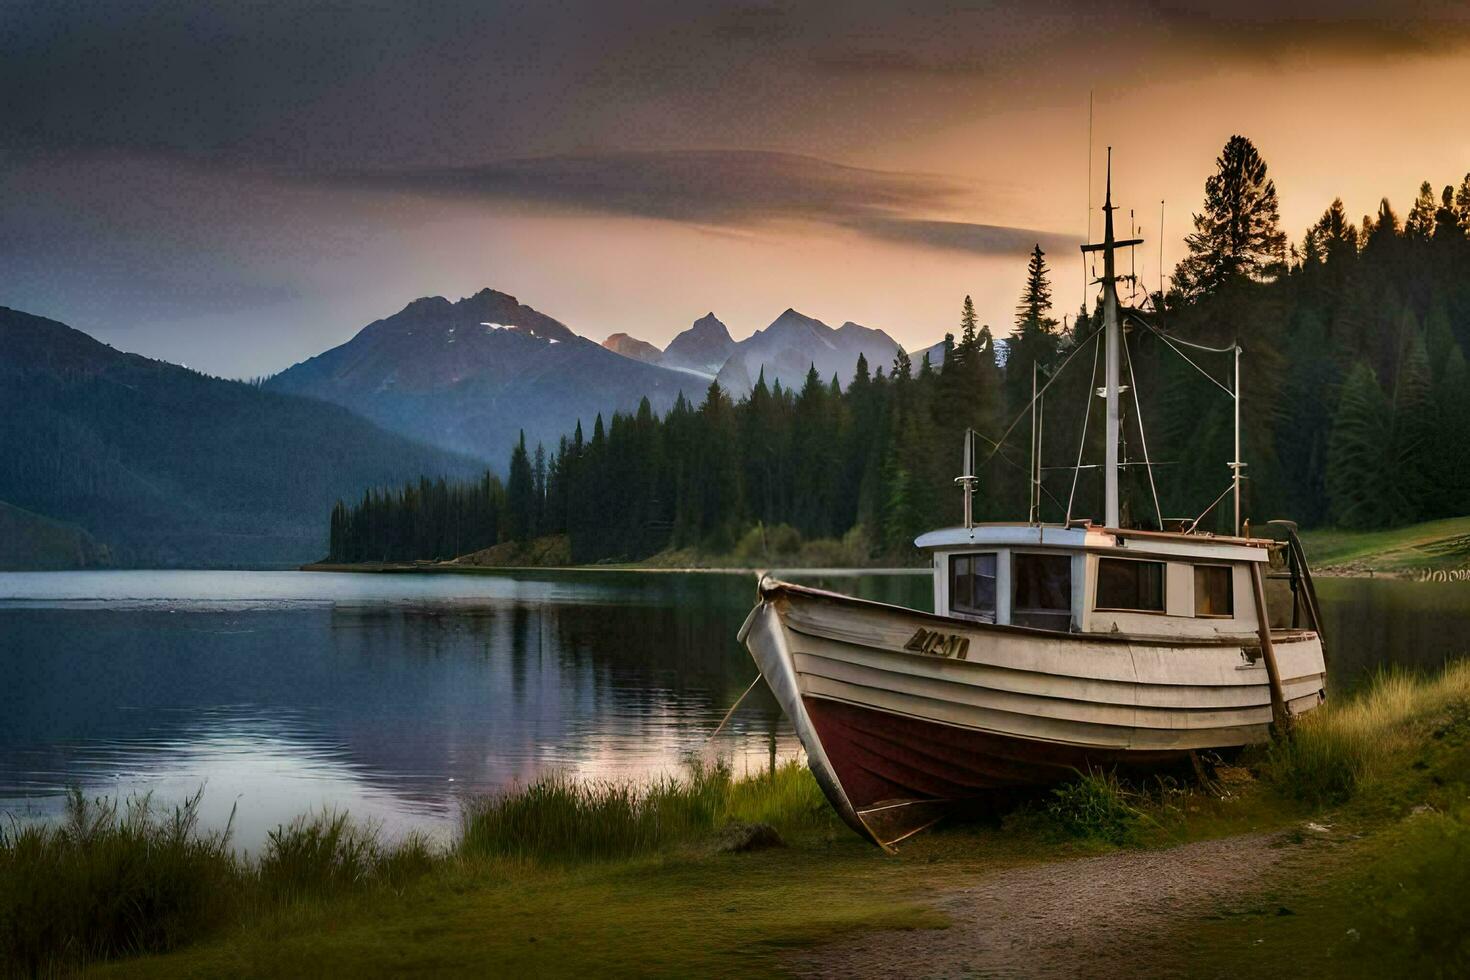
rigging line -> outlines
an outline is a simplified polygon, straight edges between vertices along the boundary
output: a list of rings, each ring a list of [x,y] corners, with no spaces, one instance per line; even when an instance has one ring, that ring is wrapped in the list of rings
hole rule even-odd
[[[761,674],[758,673],[750,685],[734,703],[727,712],[717,727],[706,739],[706,743],[718,736],[739,706],[761,680]]]
[[[998,456],[1004,462],[1018,470],[1025,470],[1029,476],[1032,472],[1031,468],[1012,458],[1002,451],[1002,446],[975,430],[975,435],[991,444],[994,448],[991,455],[987,457],[982,463]],[[1042,484],[1039,488],[1061,508],[1061,501]]]
[[[1226,496],[1231,493],[1234,488],[1234,481],[1225,489],[1201,514],[1190,523],[1185,533],[1193,533],[1199,524],[1214,508]]]
[[[1174,343],[1173,339],[1155,328],[1145,320],[1129,310],[1124,317],[1134,320],[1156,336],[1172,349],[1198,372],[1205,377],[1231,397],[1235,399],[1235,392],[1229,387],[1222,383],[1199,365]]]
[[[1073,477],[1072,484],[1065,513],[1065,524],[1070,525],[1071,521],[1071,515],[1082,464],[1082,459],[1090,417],[1090,410],[1094,394],[1094,388],[1101,345],[1094,347],[1094,362],[1089,381],[1084,419],[1077,457],[1077,463],[1073,470]]]
[[[1194,342],[1172,335],[1167,335],[1172,340],[1180,344],[1199,350],[1212,353],[1232,353],[1239,343],[1233,343],[1226,347],[1213,347]],[[1155,332],[1160,332],[1159,328],[1138,316],[1138,311],[1129,309],[1123,312],[1136,317],[1147,327]]]
[[[1096,342],[1105,331],[1099,328],[1083,342],[1074,346],[1071,352],[1056,369],[1046,384],[1038,391],[1033,399],[1032,403],[1043,396],[1048,389],[1056,382],[1066,368],[1087,343]],[[1004,432],[999,440],[985,439],[995,447],[982,463],[987,461],[992,457],[1031,408],[1030,402],[1013,420]]]
[[[1141,405],[1131,357],[1125,337],[1122,345],[1124,355],[1128,365],[1129,378],[1135,403],[1135,412],[1137,419],[1144,464],[1148,478],[1160,531],[1164,530],[1162,514],[1152,467],[1147,448],[1145,427],[1141,412]]]

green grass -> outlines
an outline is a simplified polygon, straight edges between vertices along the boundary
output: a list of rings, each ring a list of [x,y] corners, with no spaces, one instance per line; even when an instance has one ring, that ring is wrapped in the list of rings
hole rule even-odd
[[[1470,930],[1462,899],[1470,887],[1470,663],[1460,661],[1433,677],[1383,674],[1354,697],[1330,704],[1299,722],[1293,738],[1260,754],[1261,790],[1253,808],[1270,796],[1294,804],[1300,851],[1290,869],[1268,891],[1208,916],[1178,921],[1172,945],[1179,955],[1178,969],[1196,973],[1200,962],[1228,963],[1230,977],[1279,977],[1288,966],[1292,975],[1457,977],[1470,975]]]
[[[516,791],[472,804],[465,813],[461,850],[468,854],[567,860],[622,858],[643,854],[702,837],[731,822],[774,824],[779,832],[835,827],[835,818],[805,767],[793,762],[749,779],[735,780],[728,764],[692,764],[684,779],[664,778],[642,787],[608,782],[579,782],[551,775]]]
[[[1307,803],[1320,806],[1345,803],[1366,788],[1379,788],[1403,772],[1415,750],[1428,742],[1470,704],[1470,661],[1457,661],[1429,679],[1401,672],[1385,673],[1374,679],[1356,696],[1340,702],[1332,702],[1300,719],[1291,738],[1268,747],[1263,768],[1268,781],[1279,791]]]
[[[56,826],[15,824],[0,833],[0,975],[32,975],[59,972],[97,961],[170,950],[199,940],[251,916],[376,887],[399,888],[429,872],[442,859],[418,836],[386,848],[372,829],[353,824],[344,813],[326,813],[300,818],[271,832],[259,861],[245,862],[229,847],[229,830],[203,833],[196,824],[202,790],[171,811],[159,811],[146,796],[128,800],[88,799],[75,790],[68,798],[65,820]]]
[[[1301,532],[1303,545],[1314,568],[1344,568],[1396,573],[1470,567],[1470,516],[1427,522],[1398,528],[1370,531],[1356,531],[1326,528]]]
[[[132,800],[120,808],[116,802],[90,801],[75,792],[69,797],[65,821],[58,826],[14,825],[0,831],[0,972],[25,975],[52,971],[64,965],[131,954],[165,950],[194,939],[225,921],[233,913],[231,894],[239,882],[240,870],[227,845],[228,833],[200,833],[197,828],[198,794],[169,813],[157,813],[146,797]]]

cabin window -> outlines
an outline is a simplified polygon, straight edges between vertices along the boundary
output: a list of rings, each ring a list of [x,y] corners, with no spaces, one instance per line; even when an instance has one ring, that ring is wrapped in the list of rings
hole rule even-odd
[[[1012,570],[1013,594],[1011,622],[1016,625],[1058,630],[1069,629],[1071,621],[1071,557],[1064,555],[1054,555],[1018,553],[1013,556]]]
[[[1165,563],[1113,558],[1099,558],[1095,608],[1101,610],[1160,612],[1165,611],[1164,594]]]
[[[952,556],[950,560],[950,614],[981,617],[994,621],[996,606],[996,554],[991,553]]]
[[[1194,567],[1195,615],[1202,617],[1233,617],[1233,576],[1231,567],[1223,565],[1199,565]]]

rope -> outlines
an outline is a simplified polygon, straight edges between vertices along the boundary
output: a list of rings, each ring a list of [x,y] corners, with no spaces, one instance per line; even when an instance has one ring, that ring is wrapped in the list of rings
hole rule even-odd
[[[1018,470],[1024,470],[1030,474],[1030,467],[1024,465],[1008,456],[1002,451],[1003,447],[977,431],[971,429],[978,436],[995,447],[990,456],[986,457],[986,462],[998,455],[1001,460]],[[1039,485],[1041,492],[1046,494],[1060,509],[1062,505],[1061,501],[1045,487],[1044,483]]]
[[[1188,529],[1185,533],[1192,533],[1196,529],[1198,525],[1214,508],[1227,495],[1231,493],[1234,488],[1234,483],[1232,482],[1200,515],[1191,522]]]
[[[1145,320],[1130,312],[1129,317],[1158,337],[1186,362],[1199,373],[1233,398],[1235,394],[1233,390],[1220,382],[1211,374],[1200,366],[1177,346],[1174,339],[1158,330]],[[1234,347],[1222,349],[1206,348],[1199,345],[1190,345],[1215,353],[1233,352]]]
[[[1090,410],[1094,395],[1094,388],[1101,345],[1094,347],[1094,364],[1090,375],[1083,426],[1078,451],[1076,465],[1073,469],[1073,478],[1065,514],[1065,524],[1069,525],[1079,477],[1090,417]]]
[[[750,685],[732,705],[720,722],[716,729],[705,739],[706,743],[718,736],[743,701],[763,678],[758,673]]]
[[[1058,379],[1066,368],[1087,343],[1095,342],[1105,331],[1097,330],[1081,344],[1076,345],[1068,356],[1058,367],[1046,384],[1040,389],[1029,403],[1015,418],[1003,433],[999,440],[994,441],[987,439],[995,447],[982,463],[990,460],[996,453],[1022,419],[1032,407]]]
[[[1145,467],[1148,477],[1160,531],[1164,530],[1161,511],[1156,486],[1147,448],[1145,427],[1141,412],[1141,403],[1138,396],[1138,390],[1131,357],[1126,340],[1122,345],[1129,372],[1130,383],[1134,397],[1136,412]]]

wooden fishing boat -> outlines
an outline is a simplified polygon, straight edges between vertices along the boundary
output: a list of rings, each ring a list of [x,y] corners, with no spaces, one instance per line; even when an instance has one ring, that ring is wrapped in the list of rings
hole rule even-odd
[[[1193,531],[1122,528],[1118,516],[1120,319],[1113,269],[1115,242],[1108,194],[1105,217],[1104,252],[1104,325],[1098,336],[1107,349],[1105,520],[976,525],[970,518],[974,441],[966,441],[964,465],[965,524],[924,534],[914,543],[933,557],[933,614],[763,578],[756,604],[739,634],[794,727],[820,786],[838,813],[855,831],[886,848],[933,823],[956,807],[1010,789],[1055,783],[1097,767],[1144,769],[1181,762],[1197,751],[1227,749],[1266,740],[1326,697],[1326,669],[1314,588],[1292,524],[1272,521],[1272,539],[1240,534],[1239,462],[1233,464],[1237,533],[1225,537]],[[1265,583],[1272,578],[1290,584],[1290,606],[1272,619]]]

